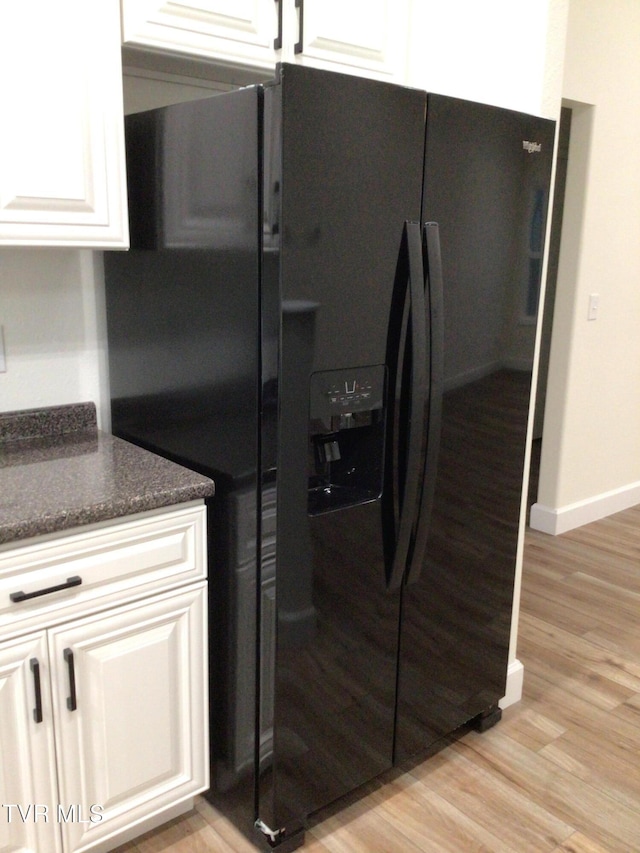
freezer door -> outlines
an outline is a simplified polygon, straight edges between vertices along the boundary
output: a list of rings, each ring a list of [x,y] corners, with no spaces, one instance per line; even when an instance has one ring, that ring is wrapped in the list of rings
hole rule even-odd
[[[427,465],[426,478],[435,478],[433,504],[425,557],[412,569],[403,595],[396,751],[397,761],[423,751],[471,719],[494,708],[505,691],[533,356],[555,123],[521,114],[440,96],[429,95],[423,219],[438,221],[444,286],[444,366],[440,440],[436,464]]]
[[[214,478],[217,492],[209,502],[209,674],[211,766],[211,799],[221,809],[231,813],[248,835],[253,832],[255,809],[257,594],[269,595],[272,568],[266,543],[264,576],[258,574],[261,553],[256,550],[259,529],[273,541],[273,507],[270,492],[259,489],[260,338],[261,198],[259,143],[261,88],[255,87],[126,117],[126,132],[132,250],[105,254],[106,288],[113,432]]]
[[[280,140],[279,168],[264,168],[272,176],[265,197],[265,229],[271,249],[265,257],[265,269],[277,264],[280,305],[280,344],[278,394],[276,611],[277,647],[273,696],[273,758],[262,766],[259,814],[270,827],[289,826],[392,766],[399,603],[399,594],[387,591],[382,515],[388,387],[386,358],[392,300],[406,220],[419,220],[421,202],[426,94],[360,78],[285,65],[280,85],[266,99],[265,129],[274,115],[271,137]]]

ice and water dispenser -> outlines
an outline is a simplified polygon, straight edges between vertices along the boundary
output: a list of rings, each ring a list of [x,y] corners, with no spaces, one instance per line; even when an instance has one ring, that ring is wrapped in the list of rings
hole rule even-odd
[[[362,367],[316,372],[310,378],[309,469],[308,513],[314,515],[373,500],[379,497],[382,491],[385,411],[384,403],[386,370],[384,365],[371,365]]]

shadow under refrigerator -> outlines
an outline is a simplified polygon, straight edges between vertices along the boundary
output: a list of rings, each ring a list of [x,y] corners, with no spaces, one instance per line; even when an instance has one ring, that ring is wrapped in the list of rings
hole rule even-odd
[[[217,495],[209,502],[211,800],[260,846],[291,850],[301,843],[308,816],[396,764],[437,750],[462,726],[488,727],[499,719],[506,681],[534,344],[555,123],[547,120],[370,80],[283,64],[274,82],[127,117],[127,159],[132,249],[105,255],[113,432],[215,478]]]

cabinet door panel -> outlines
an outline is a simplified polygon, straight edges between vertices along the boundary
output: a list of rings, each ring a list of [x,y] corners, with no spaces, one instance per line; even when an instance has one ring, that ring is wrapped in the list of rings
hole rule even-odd
[[[403,83],[405,76],[406,51],[408,40],[408,24],[409,0],[317,0],[305,0],[301,62],[350,72]]]
[[[0,27],[0,77],[13,82],[2,89],[3,132],[0,138],[0,245],[124,246],[128,242],[127,232],[122,115],[121,68],[117,7],[109,0],[59,0],[55,3],[38,0],[22,0],[2,15]]]
[[[61,826],[68,850],[73,850],[132,825],[156,811],[202,791],[208,785],[208,750],[206,744],[206,702],[203,693],[206,685],[205,584],[201,584],[186,591],[155,597],[137,605],[120,607],[94,618],[80,620],[50,631],[51,660],[55,673],[53,697],[57,715],[56,744],[61,758],[60,789],[63,802],[78,805],[82,814]],[[68,710],[72,679],[75,683],[77,710]],[[73,652],[73,675],[70,664],[67,649]]]
[[[58,853],[61,849],[56,819],[58,800],[56,785],[55,754],[46,637],[42,632],[0,644],[0,851],[19,850],[23,853]],[[40,701],[36,698],[36,684],[32,661],[39,665]],[[34,710],[38,704],[41,709],[41,723],[34,720]]]
[[[273,45],[277,30],[277,8],[274,0],[199,0],[195,2],[181,2],[177,0],[122,0],[123,40],[124,45],[151,47],[173,52],[204,56],[211,59],[268,67],[273,65],[276,55]]]

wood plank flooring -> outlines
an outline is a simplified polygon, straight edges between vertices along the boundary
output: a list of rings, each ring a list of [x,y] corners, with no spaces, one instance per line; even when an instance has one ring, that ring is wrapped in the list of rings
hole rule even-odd
[[[529,530],[526,539],[518,654],[526,669],[523,701],[505,711],[502,721],[485,734],[468,733],[426,762],[391,774],[348,800],[340,810],[327,810],[307,833],[303,850],[309,853],[402,853],[409,851],[472,853],[630,853],[640,848],[640,506],[555,538]],[[229,853],[255,850],[208,803],[198,798],[195,811],[119,849],[121,853]]]

